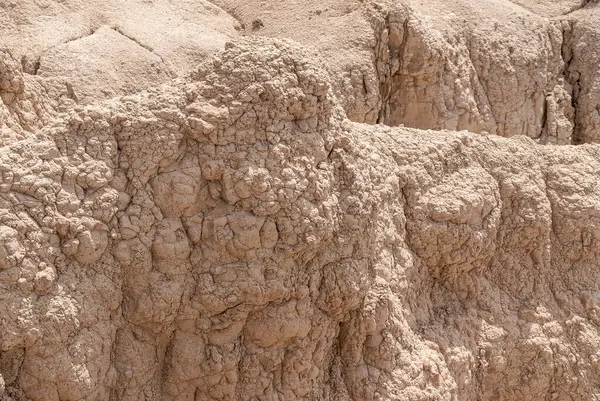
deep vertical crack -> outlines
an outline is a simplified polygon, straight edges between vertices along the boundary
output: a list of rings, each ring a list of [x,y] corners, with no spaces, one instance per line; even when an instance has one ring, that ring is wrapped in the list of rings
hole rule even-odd
[[[564,62],[563,75],[564,80],[571,86],[571,102],[573,110],[573,122],[572,138],[571,140],[572,144],[579,144],[583,142],[583,138],[581,136],[580,128],[578,125],[578,99],[580,91],[580,75],[573,71],[572,63],[574,60],[574,55],[572,43],[572,33],[575,26],[575,21],[566,20],[568,21],[562,21],[568,23],[568,29],[563,26],[562,33],[562,39],[561,56]]]
[[[388,45],[389,39],[389,15],[387,15],[384,20],[383,26],[375,26],[375,39],[374,64],[379,84],[379,89],[381,101],[380,109],[378,115],[377,124],[384,124],[387,114],[389,95],[391,91],[391,84],[388,82],[391,80],[390,67],[390,53]]]
[[[392,28],[391,13],[386,14],[381,24],[374,27],[376,41],[374,58],[374,63],[380,89],[381,105],[377,120],[377,124],[385,124],[386,120],[389,115],[389,103],[393,89],[393,84],[392,80],[395,73],[393,66],[394,59],[398,59],[399,66],[400,70],[404,65],[406,49],[409,37],[409,26],[411,19],[411,11],[405,6],[403,6],[404,12],[402,23],[402,38],[394,43],[391,37]]]

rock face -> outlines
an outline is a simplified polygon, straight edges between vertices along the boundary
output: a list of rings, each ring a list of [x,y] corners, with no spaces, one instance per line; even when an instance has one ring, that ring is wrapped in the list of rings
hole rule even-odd
[[[599,98],[597,81],[598,50],[592,44],[597,42],[599,13],[596,0],[556,0],[549,2],[534,0],[490,0],[475,2],[468,0],[368,0],[288,1],[284,4],[274,0],[215,0],[213,4],[203,0],[136,0],[126,3],[114,0],[104,0],[95,6],[76,0],[25,0],[0,2],[0,44],[10,50],[26,72],[44,77],[44,85],[51,99],[83,104],[136,92],[185,74],[224,45],[229,38],[246,35],[289,38],[316,49],[325,69],[330,73],[333,92],[351,121],[428,129],[466,130],[503,136],[525,135],[541,143],[563,144],[597,142]]]
[[[356,2],[270,3],[260,8],[251,2],[138,1],[126,15],[122,3],[87,7],[74,1],[0,2],[2,29],[15,37],[0,54],[0,393],[1,401],[282,400],[585,400],[600,398],[600,209],[600,149],[597,144],[598,49],[591,45],[598,35],[596,3],[557,2],[539,11],[541,2],[466,1],[389,4]],[[77,17],[88,34],[75,39],[35,33],[58,28]],[[243,36],[212,55],[229,36]],[[150,29],[151,22],[174,29]]]

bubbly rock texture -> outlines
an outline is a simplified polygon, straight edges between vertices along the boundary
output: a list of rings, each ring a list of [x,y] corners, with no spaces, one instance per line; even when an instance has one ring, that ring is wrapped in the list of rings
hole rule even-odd
[[[548,400],[587,400],[599,397],[598,243],[600,150],[595,146],[540,146],[530,139],[373,126],[349,122],[335,97],[330,75],[316,62],[312,52],[286,40],[249,39],[236,42],[183,78],[141,93],[73,109],[39,129],[4,139],[0,160],[2,179],[0,186],[0,373],[4,400],[56,401],[61,400]],[[6,55],[3,72],[5,92],[41,96],[39,86],[24,80],[18,66]],[[5,107],[16,125],[21,112]]]
[[[68,0],[0,1],[0,122],[0,401],[4,401],[405,400],[591,400],[600,398],[600,150],[598,146],[598,52],[597,3],[558,0],[544,8],[538,0],[470,2],[466,0],[388,3],[326,1],[316,2],[151,1],[107,2],[103,6]]]

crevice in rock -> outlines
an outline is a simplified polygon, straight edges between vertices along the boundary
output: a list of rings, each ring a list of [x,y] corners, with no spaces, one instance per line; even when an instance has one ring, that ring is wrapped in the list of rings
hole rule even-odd
[[[79,100],[77,96],[71,83],[67,82],[64,84],[66,85],[67,95],[69,99],[73,100],[77,103],[79,103]]]
[[[149,46],[144,44],[134,37],[125,33],[119,28],[115,26],[112,26],[111,29],[130,40],[137,44],[139,46],[145,49],[150,52],[155,54],[163,61],[161,56],[158,54],[156,54],[153,48]]]
[[[541,117],[542,124],[540,130],[539,136],[538,137],[542,141],[547,141],[548,137],[547,133],[548,127],[548,95],[547,93],[544,97],[542,113],[542,119]]]
[[[109,26],[110,29],[114,31],[135,43],[139,46],[157,56],[160,60],[167,68],[170,74],[174,75],[170,68],[168,68],[168,65],[160,54],[155,51],[151,46],[147,45],[140,41],[136,38],[131,35],[126,34],[122,29],[117,26]],[[99,27],[92,28],[85,32],[79,35],[70,38],[64,41],[57,45],[51,47],[45,50],[44,53],[50,50],[59,46],[67,44],[75,41],[80,40],[93,35],[99,31],[103,26],[97,26]],[[30,71],[34,71],[35,75],[40,67],[40,56],[38,56],[33,68],[29,68]],[[22,62],[23,65],[23,59]]]
[[[393,78],[396,72],[402,69],[404,65],[407,44],[409,37],[409,25],[411,21],[411,14],[410,9],[403,4],[402,37],[398,43],[393,43],[393,39],[390,36],[392,32],[392,14],[388,12],[379,24],[375,23],[374,27],[376,43],[375,46],[374,63],[380,90],[381,105],[376,123],[385,125],[390,113],[390,101],[393,90]]]
[[[88,31],[74,37],[70,38],[63,42],[50,48],[51,49],[61,45],[67,44],[93,35],[102,27],[100,26],[99,26],[95,28],[90,28]]]
[[[63,45],[94,35],[101,27],[95,27],[88,30],[80,34],[69,38],[55,45],[49,47],[43,50],[41,55],[36,56],[33,62],[26,56],[22,56],[21,63],[23,67],[23,71],[31,75],[37,75],[39,70],[41,67],[41,59],[44,54],[51,50]]]
[[[389,111],[389,107],[388,105],[391,92],[390,55],[390,50],[388,46],[389,26],[389,14],[385,17],[383,25],[374,27],[375,35],[374,64],[377,77],[379,84],[380,100],[381,102],[377,120],[377,124],[384,124]]]
[[[578,99],[580,91],[580,79],[579,74],[573,71],[572,64],[574,56],[573,51],[573,47],[571,41],[572,32],[575,25],[575,21],[562,21],[568,23],[568,29],[563,26],[562,33],[562,41],[561,56],[564,62],[563,75],[564,80],[571,86],[571,102],[573,109],[573,127],[571,139],[571,144],[581,144],[583,141],[578,123]]]
[[[37,75],[40,68],[40,63],[41,57],[39,56],[36,57],[32,60],[27,57],[28,56],[23,55],[21,58],[21,65],[24,73],[26,73],[30,75]]]

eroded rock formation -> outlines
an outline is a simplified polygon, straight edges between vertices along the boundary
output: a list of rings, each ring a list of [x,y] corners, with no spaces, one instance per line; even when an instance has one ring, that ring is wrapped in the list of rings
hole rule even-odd
[[[580,45],[595,39],[592,1],[583,8],[565,1],[540,17],[517,5],[498,1],[494,13],[523,16],[505,25],[474,23],[484,12],[468,17],[454,1],[454,14],[438,15],[441,4],[391,6],[384,4],[320,4],[310,21],[330,15],[340,22],[326,33],[357,20],[360,41],[345,38],[360,49],[345,60],[330,41],[303,48],[311,33],[288,40],[259,37],[237,39],[184,74],[185,63],[195,64],[192,50],[174,61],[165,51],[183,46],[163,38],[151,46],[116,24],[118,12],[86,36],[47,47],[46,41],[26,41],[0,53],[0,395],[1,401],[280,400],[588,400],[600,397],[600,274],[597,270],[600,235],[600,150],[597,145],[558,146],[539,143],[596,142],[596,97],[594,47]],[[226,0],[219,7],[206,5],[206,10],[238,27],[231,32],[290,37],[300,32],[299,25],[288,34],[241,5],[236,15]],[[13,21],[33,3],[0,3]],[[363,124],[378,122],[426,128],[472,130],[457,132]],[[140,5],[130,29],[154,14]],[[48,2],[56,18],[66,18],[60,3]],[[303,9],[295,3],[279,11],[282,16]],[[121,87],[106,81],[113,67]],[[106,67],[100,75],[88,74],[99,64]],[[31,21],[46,21],[29,8]],[[110,62],[127,56],[121,69]],[[107,37],[116,44],[103,51]],[[69,79],[71,65],[80,71]]]

